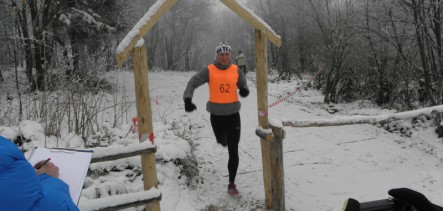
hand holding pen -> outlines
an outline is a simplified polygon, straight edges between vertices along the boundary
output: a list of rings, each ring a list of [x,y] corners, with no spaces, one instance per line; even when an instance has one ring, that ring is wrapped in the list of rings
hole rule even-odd
[[[49,159],[43,160],[35,164],[34,167],[35,169],[39,169],[48,162],[49,162],[51,158],[47,158]]]
[[[43,160],[34,165],[35,170],[36,168],[37,175],[46,173],[48,175],[57,178],[59,177],[59,168],[51,162],[49,162],[51,158],[47,158],[49,159]]]

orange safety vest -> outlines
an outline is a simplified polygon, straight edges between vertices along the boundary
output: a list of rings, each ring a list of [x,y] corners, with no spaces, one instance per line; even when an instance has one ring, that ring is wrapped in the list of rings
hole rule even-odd
[[[208,66],[209,74],[209,89],[210,97],[209,101],[213,103],[229,103],[238,102],[237,86],[238,76],[238,66],[233,64],[229,68],[225,70],[221,70],[217,68],[213,63]]]

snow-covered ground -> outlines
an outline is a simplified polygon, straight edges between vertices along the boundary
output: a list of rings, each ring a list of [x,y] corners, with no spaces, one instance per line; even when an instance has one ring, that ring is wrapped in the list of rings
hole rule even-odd
[[[286,203],[286,210],[308,211],[317,210],[341,210],[345,199],[351,197],[363,201],[382,199],[388,197],[387,191],[392,188],[406,187],[422,192],[434,203],[443,205],[443,153],[443,139],[438,139],[429,120],[424,117],[413,120],[415,124],[409,120],[393,122],[383,126],[366,124],[331,127],[297,128],[284,127],[286,134],[284,141],[284,160]],[[158,148],[157,159],[157,171],[159,182],[159,188],[162,193],[161,209],[167,211],[198,210],[263,210],[264,194],[260,140],[255,134],[257,126],[257,100],[254,73],[248,73],[248,82],[251,92],[247,98],[241,98],[242,108],[241,112],[242,128],[240,146],[240,163],[236,183],[242,197],[238,199],[231,199],[226,192],[228,181],[227,161],[228,157],[227,149],[216,143],[205,107],[208,97],[208,89],[206,84],[195,91],[193,101],[197,107],[196,112],[186,113],[183,107],[182,95],[188,79],[196,72],[184,73],[163,71],[150,73],[149,77],[154,125],[155,142]],[[301,119],[329,119],[337,116],[393,114],[395,111],[381,109],[365,101],[335,105],[336,113],[327,112],[332,108],[322,102],[323,96],[316,90],[308,89],[300,92],[269,110],[269,118],[294,120]],[[140,172],[140,158],[135,157],[111,162],[92,164],[90,170],[94,173],[87,177],[80,202],[102,196],[140,191],[143,187]],[[44,137],[42,125],[36,122],[26,121],[21,124],[20,131],[33,141],[26,145],[28,149],[44,145],[45,139],[52,147],[56,141],[59,147],[78,146],[82,140],[71,133],[58,140],[52,137]],[[134,100],[133,73],[125,71],[119,71],[106,74],[109,79],[118,79],[118,92],[129,97],[128,101]],[[131,132],[126,136],[131,126],[131,121],[128,117],[127,124],[110,129],[115,136],[110,145],[124,145],[138,142],[138,135]],[[300,84],[297,80],[287,82],[273,82],[269,84],[269,104],[291,92]],[[13,139],[18,133],[18,128],[0,126],[0,134]],[[397,128],[394,132],[389,132],[382,127]],[[398,132],[402,128],[406,128],[402,133]],[[135,117],[135,108],[131,113]]]

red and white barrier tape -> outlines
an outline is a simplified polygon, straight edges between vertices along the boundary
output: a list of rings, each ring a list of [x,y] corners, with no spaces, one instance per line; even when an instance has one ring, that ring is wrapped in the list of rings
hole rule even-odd
[[[272,103],[268,106],[268,110],[269,109],[286,100],[291,96],[298,92],[303,88],[309,83],[315,79],[323,69],[324,68],[324,64],[308,81],[304,83],[299,87],[295,90],[284,97],[279,99],[273,103]]]

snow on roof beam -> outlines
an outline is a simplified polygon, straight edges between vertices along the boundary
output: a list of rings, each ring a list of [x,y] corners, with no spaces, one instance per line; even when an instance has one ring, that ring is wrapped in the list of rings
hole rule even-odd
[[[264,30],[266,33],[267,38],[276,46],[279,47],[281,46],[281,37],[275,33],[269,25],[259,17],[256,15],[250,10],[236,0],[219,0],[247,22],[256,29],[260,30]]]
[[[127,59],[131,53],[135,46],[138,41],[145,36],[154,25],[178,0],[158,0],[148,11],[137,23],[133,28],[120,43],[117,49],[116,61],[118,66],[119,67],[123,66],[122,65]]]

